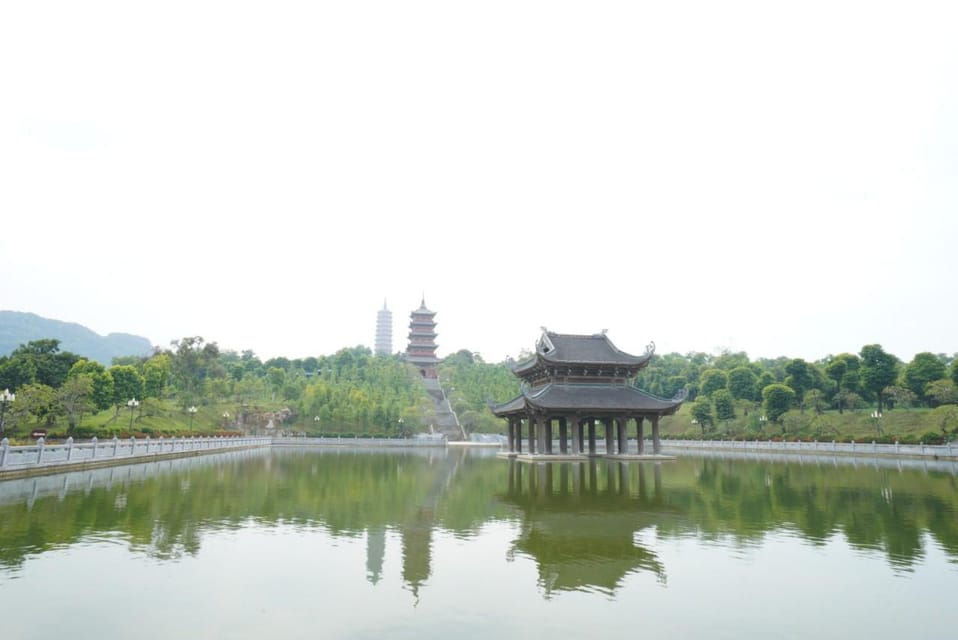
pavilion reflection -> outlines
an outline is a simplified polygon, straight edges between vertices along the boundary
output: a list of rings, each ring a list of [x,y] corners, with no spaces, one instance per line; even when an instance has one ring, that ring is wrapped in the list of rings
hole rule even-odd
[[[621,586],[625,577],[638,572],[652,572],[661,583],[666,582],[666,572],[653,550],[635,542],[636,534],[656,524],[663,514],[676,512],[663,499],[661,463],[629,463],[600,459],[581,462],[543,463],[534,465],[510,461],[508,489],[502,500],[520,510],[522,514],[520,533],[510,553],[521,553],[536,560],[540,585],[547,595],[560,591],[597,591],[611,595]]]

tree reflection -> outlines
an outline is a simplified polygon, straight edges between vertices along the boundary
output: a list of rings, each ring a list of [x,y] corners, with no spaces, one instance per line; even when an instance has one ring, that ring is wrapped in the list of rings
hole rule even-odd
[[[365,576],[372,585],[381,582],[389,535],[397,535],[403,555],[399,577],[417,599],[432,575],[433,536],[439,528],[465,540],[477,536],[486,523],[498,521],[518,528],[509,553],[534,559],[545,595],[566,590],[593,590],[612,595],[629,575],[648,572],[665,581],[667,573],[655,543],[635,540],[680,538],[728,539],[758,544],[767,534],[787,529],[813,544],[823,544],[840,534],[855,548],[882,552],[897,570],[910,570],[924,555],[929,536],[958,562],[958,465],[932,470],[853,464],[823,458],[790,462],[689,456],[670,463],[592,461],[527,465],[461,451],[353,451],[331,449],[253,451],[20,480],[0,482],[0,573],[18,567],[32,554],[106,535],[126,540],[132,551],[165,560],[198,553],[208,532],[250,526],[320,528],[334,537],[366,540]]]

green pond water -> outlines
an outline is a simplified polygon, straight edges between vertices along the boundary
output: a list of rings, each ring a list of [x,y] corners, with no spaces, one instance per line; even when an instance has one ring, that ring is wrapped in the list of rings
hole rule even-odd
[[[673,462],[514,463],[482,451],[409,450],[273,449],[0,482],[0,638],[539,638],[950,638],[958,633],[954,604],[958,586],[958,465],[804,457],[790,460],[684,456]]]

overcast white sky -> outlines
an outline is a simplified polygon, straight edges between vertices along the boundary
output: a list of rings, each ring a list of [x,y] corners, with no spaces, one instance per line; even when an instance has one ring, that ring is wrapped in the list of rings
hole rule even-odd
[[[0,307],[84,324],[100,333],[129,331],[160,345],[194,334],[233,349],[254,349],[261,357],[318,355],[374,340],[376,312],[386,299],[395,319],[394,347],[404,349],[409,313],[424,297],[436,315],[440,356],[465,347],[493,362],[532,346],[542,326],[568,333],[606,330],[620,348],[638,352],[651,340],[664,352],[744,350],[753,358],[784,355],[814,359],[877,342],[906,361],[919,351],[958,352],[958,2],[799,2],[405,1],[134,2],[11,0],[0,4]]]

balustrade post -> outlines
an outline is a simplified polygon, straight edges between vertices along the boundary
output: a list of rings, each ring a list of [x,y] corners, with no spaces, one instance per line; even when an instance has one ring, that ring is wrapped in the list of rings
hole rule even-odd
[[[151,440],[149,436],[148,435],[145,439],[145,453],[149,455]]]
[[[0,442],[0,468],[3,468],[6,464],[7,457],[9,448],[9,439],[5,437]]]
[[[117,436],[113,436],[113,457],[116,458],[118,454],[119,440]]]
[[[131,435],[130,439],[131,447],[131,456],[135,456],[135,448],[136,440],[135,436]]]
[[[92,459],[96,459],[97,455],[98,441],[98,437],[94,436],[91,441],[93,447],[92,458]]]
[[[37,441],[37,445],[38,453],[36,463],[38,466],[41,462],[45,446],[45,439],[41,436]]]
[[[66,442],[67,453],[66,454],[66,459],[69,463],[72,457],[72,454],[74,441],[72,436],[69,436]]]

